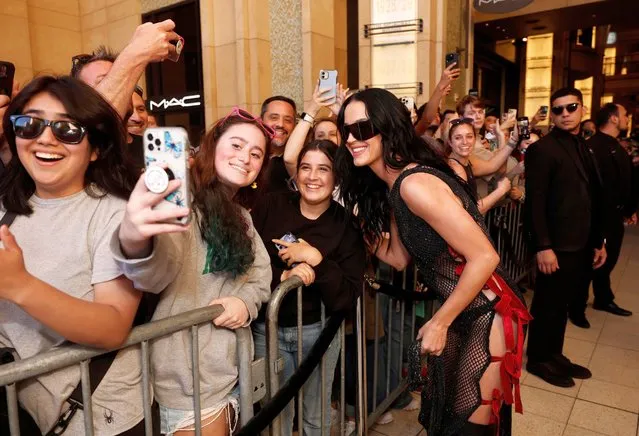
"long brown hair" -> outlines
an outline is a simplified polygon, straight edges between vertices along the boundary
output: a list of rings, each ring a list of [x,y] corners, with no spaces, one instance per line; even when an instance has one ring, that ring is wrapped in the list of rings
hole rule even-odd
[[[204,272],[227,272],[235,277],[246,272],[254,260],[252,241],[247,232],[249,227],[242,208],[251,206],[248,199],[255,195],[264,185],[268,157],[270,153],[270,138],[259,122],[248,119],[238,115],[231,115],[219,121],[207,132],[195,157],[192,169],[193,208],[197,216],[197,222],[203,239],[208,245],[207,265]],[[266,147],[263,162],[254,185],[240,188],[234,196],[231,189],[220,182],[216,174],[215,163],[216,148],[220,139],[232,126],[242,124],[256,125],[264,134]]]

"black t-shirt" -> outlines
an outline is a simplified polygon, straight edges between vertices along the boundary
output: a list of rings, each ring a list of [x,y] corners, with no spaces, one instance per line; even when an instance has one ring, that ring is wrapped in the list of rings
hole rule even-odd
[[[301,214],[299,200],[299,193],[270,193],[261,198],[251,212],[255,227],[262,239],[270,256],[273,274],[272,291],[279,285],[282,272],[289,267],[279,258],[273,239],[279,239],[288,232],[305,241],[319,250],[323,257],[323,261],[314,268],[316,276],[315,282],[303,290],[303,323],[306,325],[321,321],[321,302],[324,302],[327,313],[349,309],[353,306],[361,291],[365,264],[365,249],[361,233],[355,224],[354,218],[340,205],[333,200],[326,211],[315,220],[308,219]],[[280,309],[279,322],[280,326],[295,326],[297,322],[297,293],[293,290],[285,298]],[[261,323],[265,320],[265,306],[263,306],[258,318]]]
[[[268,178],[268,184],[266,192],[269,193],[278,193],[291,192],[289,185],[289,181],[290,177],[288,173],[282,156],[274,156],[269,159]]]

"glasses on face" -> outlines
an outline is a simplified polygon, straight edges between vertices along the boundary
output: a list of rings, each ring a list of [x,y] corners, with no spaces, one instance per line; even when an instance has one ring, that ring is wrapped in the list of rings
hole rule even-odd
[[[574,113],[578,108],[580,104],[581,103],[569,103],[571,104],[554,106],[551,109],[552,113],[557,116],[562,115],[565,108],[569,113]]]
[[[23,139],[33,139],[39,137],[47,126],[50,126],[52,132],[55,138],[62,142],[69,144],[77,144],[82,141],[87,131],[85,127],[76,122],[64,120],[52,121],[39,118],[28,115],[13,115],[9,117],[12,123],[15,135]]]
[[[355,139],[359,141],[364,141],[369,139],[377,135],[378,133],[369,118],[350,124],[345,124],[343,130],[344,128],[344,137],[347,138],[349,133],[352,134]]]
[[[467,124],[473,126],[474,122],[474,120],[470,118],[464,117],[466,118],[457,118],[450,121],[450,126],[453,127],[462,124]]]
[[[223,124],[229,117],[233,116],[237,116],[245,120],[250,121],[258,123],[257,124],[271,140],[272,140],[275,135],[275,133],[273,129],[265,124],[260,117],[255,117],[248,112],[235,106],[227,116],[218,123]]]

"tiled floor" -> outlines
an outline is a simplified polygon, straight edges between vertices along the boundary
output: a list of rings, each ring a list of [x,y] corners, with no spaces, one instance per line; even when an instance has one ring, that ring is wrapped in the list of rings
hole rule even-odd
[[[522,378],[522,397],[525,411],[524,415],[515,415],[513,421],[513,436],[591,436],[604,435],[639,436],[638,416],[639,412],[639,229],[634,228],[627,232],[621,256],[613,275],[613,287],[618,305],[633,311],[635,315],[628,318],[619,317],[587,308],[587,316],[592,326],[586,330],[578,328],[569,323],[564,351],[570,359],[591,369],[594,378],[584,381],[578,380],[575,387],[568,389],[555,387],[524,371]],[[375,436],[423,436],[427,435],[417,423],[417,413],[392,411],[396,420],[391,424],[373,427],[369,434]]]

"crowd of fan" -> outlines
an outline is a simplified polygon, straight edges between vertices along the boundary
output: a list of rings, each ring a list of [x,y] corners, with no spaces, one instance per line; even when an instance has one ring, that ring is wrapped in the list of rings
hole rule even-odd
[[[143,139],[146,128],[158,126],[136,84],[148,63],[162,61],[174,51],[175,29],[171,20],[139,26],[129,44],[116,56],[104,48],[74,57],[70,77],[38,76],[11,96],[0,96],[1,127],[0,215],[16,217],[13,223],[0,229],[0,346],[14,358],[24,359],[70,342],[108,349],[121,345],[134,325],[213,304],[223,305],[224,313],[210,325],[200,327],[200,370],[203,434],[219,435],[232,433],[239,412],[234,328],[252,325],[256,356],[266,355],[265,308],[273,289],[293,274],[305,283],[303,306],[303,352],[305,356],[321,331],[320,311],[323,303],[328,314],[350,310],[361,293],[365,272],[370,272],[375,245],[364,239],[356,218],[341,205],[334,160],[339,146],[352,134],[339,127],[336,118],[350,91],[339,85],[336,98],[327,97],[328,89],[317,88],[300,116],[293,100],[279,95],[264,100],[259,118],[237,107],[207,129],[190,160],[191,207],[153,208],[181,184],[173,179],[164,193],[150,192],[140,174],[145,165]],[[527,200],[525,158],[528,148],[543,137],[541,126],[549,115],[541,109],[530,118],[531,135],[522,139],[515,116],[500,117],[475,96],[464,96],[453,110],[440,111],[440,104],[461,72],[454,64],[446,68],[428,104],[410,110],[416,130],[435,149],[446,156],[453,171],[470,186],[482,213],[509,200],[523,203]],[[163,435],[194,429],[189,332],[179,332],[152,342],[153,395]],[[136,348],[115,352],[92,396],[96,435],[144,434],[140,362]],[[78,368],[56,371],[18,386],[23,432],[83,434],[82,410],[69,398],[81,379]],[[285,381],[297,368],[297,320],[295,295],[285,298],[279,317],[279,344]],[[320,428],[331,424],[330,413],[322,424],[319,370],[314,371],[304,395],[304,434],[318,434]],[[580,129],[584,136],[612,135],[628,128],[625,108],[606,104],[594,123],[585,120]],[[624,219],[636,223],[634,192],[628,191],[639,157],[628,139],[620,143],[632,161],[624,180],[613,188]],[[329,410],[331,382],[342,346],[353,348],[335,338],[326,354]],[[283,434],[292,434],[294,410],[292,403],[284,410]],[[582,322],[585,300],[572,303],[571,317]],[[409,397],[402,397],[396,407],[416,407]],[[287,232],[297,236],[297,244],[283,239]],[[379,419],[383,423],[393,419],[389,412]],[[606,305],[613,301],[608,295],[599,302]],[[370,300],[375,284],[364,295]],[[189,218],[187,226],[174,221]]]

